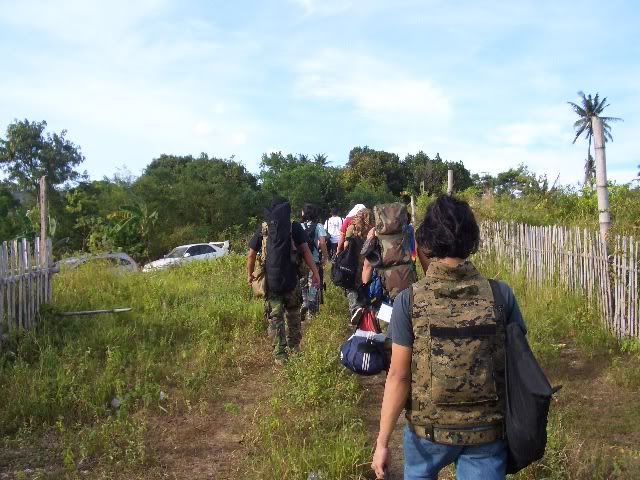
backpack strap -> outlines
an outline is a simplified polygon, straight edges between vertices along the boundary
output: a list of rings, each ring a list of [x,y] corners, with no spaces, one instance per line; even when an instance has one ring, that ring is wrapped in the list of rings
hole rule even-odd
[[[268,234],[268,224],[267,222],[263,222],[261,228],[262,239],[261,246],[261,256],[263,260],[266,258],[266,251],[267,247],[266,245]]]
[[[504,297],[502,294],[498,281],[494,279],[487,279],[491,287],[493,295],[496,315],[506,328],[506,327],[509,322],[506,313],[506,302]]]

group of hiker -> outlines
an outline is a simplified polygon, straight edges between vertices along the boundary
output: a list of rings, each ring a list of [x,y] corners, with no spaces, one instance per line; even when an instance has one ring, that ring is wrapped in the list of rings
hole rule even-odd
[[[447,465],[455,462],[457,479],[502,479],[543,455],[546,437],[530,435],[523,454],[515,445],[519,435],[510,430],[510,390],[521,387],[516,380],[507,382],[507,373],[517,368],[508,366],[510,344],[518,344],[526,351],[526,328],[512,289],[505,283],[487,279],[477,271],[469,257],[479,249],[480,228],[468,203],[451,196],[441,196],[430,205],[415,231],[404,203],[389,203],[368,208],[361,204],[354,206],[343,220],[334,209],[323,226],[317,206],[304,205],[300,222],[291,220],[291,206],[285,198],[275,198],[265,215],[265,220],[250,241],[247,263],[248,281],[256,294],[263,295],[275,360],[280,365],[300,349],[302,319],[316,316],[323,299],[325,265],[331,260],[331,280],[344,290],[349,306],[349,322],[354,331],[340,351],[342,364],[356,373],[367,375],[387,371],[378,436],[372,466],[377,478],[384,479],[390,462],[389,441],[400,413],[404,410],[407,422],[404,432],[404,479],[433,479]],[[538,393],[544,389],[547,402],[552,393],[545,376],[536,370],[526,374],[537,380]],[[534,404],[530,417],[542,409],[546,427],[546,405]],[[420,264],[425,276],[418,282],[416,263]],[[518,408],[525,405],[520,391]]]

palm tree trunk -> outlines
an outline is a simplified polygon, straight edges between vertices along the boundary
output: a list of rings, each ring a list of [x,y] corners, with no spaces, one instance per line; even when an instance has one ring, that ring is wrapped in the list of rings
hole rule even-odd
[[[600,118],[596,116],[592,116],[592,123],[593,128],[596,170],[596,184],[598,199],[598,203],[600,230],[602,240],[606,242],[611,222],[610,217],[609,197],[607,184],[606,163],[605,143],[604,132]]]

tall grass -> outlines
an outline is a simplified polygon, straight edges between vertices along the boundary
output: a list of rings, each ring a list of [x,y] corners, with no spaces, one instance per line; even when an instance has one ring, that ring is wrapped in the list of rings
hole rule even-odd
[[[142,464],[146,460],[145,437],[147,413],[179,411],[192,404],[211,398],[225,387],[222,372],[247,353],[246,342],[265,332],[261,306],[255,302],[249,302],[249,291],[243,284],[242,256],[231,256],[211,262],[193,263],[182,268],[150,274],[126,273],[98,266],[87,266],[56,276],[54,287],[55,307],[45,313],[38,328],[13,338],[0,357],[0,432],[7,441],[20,436],[20,432],[56,431],[57,447],[70,470],[82,461],[90,459],[112,463]],[[62,317],[59,312],[108,308],[133,307],[128,314],[79,317]]]

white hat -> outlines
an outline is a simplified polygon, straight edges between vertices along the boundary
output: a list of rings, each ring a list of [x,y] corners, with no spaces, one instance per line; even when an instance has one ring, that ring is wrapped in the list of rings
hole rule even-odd
[[[347,217],[351,217],[355,216],[358,212],[366,208],[365,205],[361,204],[357,204],[352,208],[346,216]]]

